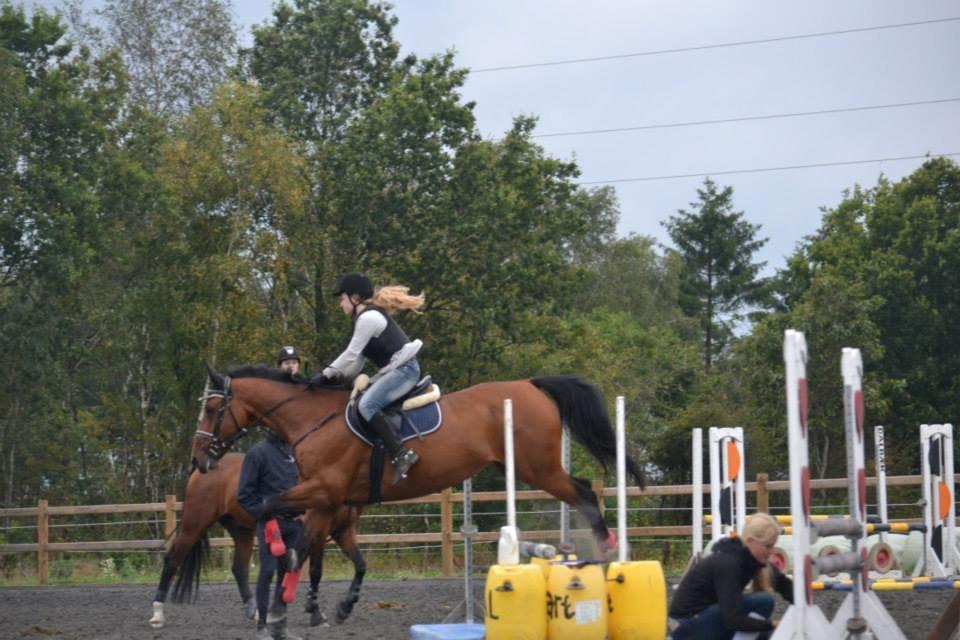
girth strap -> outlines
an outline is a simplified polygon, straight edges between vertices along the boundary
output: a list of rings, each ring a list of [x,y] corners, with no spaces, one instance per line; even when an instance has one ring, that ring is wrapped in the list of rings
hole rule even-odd
[[[369,467],[369,475],[370,491],[367,504],[377,504],[382,501],[381,486],[385,465],[386,452],[384,444],[378,440],[375,444],[372,449]]]

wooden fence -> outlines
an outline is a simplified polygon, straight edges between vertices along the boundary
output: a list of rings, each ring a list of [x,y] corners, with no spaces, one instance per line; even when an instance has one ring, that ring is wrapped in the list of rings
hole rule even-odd
[[[36,517],[36,542],[24,544],[0,544],[0,553],[36,553],[38,584],[47,584],[49,569],[49,552],[82,552],[128,550],[163,550],[176,527],[178,511],[182,511],[182,503],[169,494],[164,502],[136,504],[72,506],[50,506],[46,500],[39,500],[37,507],[0,509],[0,518]],[[164,512],[165,539],[70,542],[49,542],[50,519],[61,516],[91,515]],[[448,489],[440,493],[389,504],[440,504],[440,532],[385,534],[362,534],[358,536],[359,544],[394,543],[439,543],[441,547],[441,562],[444,575],[454,575],[454,545],[463,541],[464,537],[454,525],[454,504],[463,502],[463,494]],[[746,490],[755,494],[754,504],[757,510],[768,511],[770,493],[789,491],[789,481],[769,481],[767,474],[758,474],[756,482],[746,482]],[[692,524],[681,525],[628,527],[628,536],[632,538],[692,536]],[[627,487],[627,498],[666,496],[691,496],[693,485],[649,486],[642,490],[637,487]],[[847,478],[811,480],[811,489],[846,489]],[[920,486],[921,475],[887,476],[887,486]],[[524,538],[534,540],[559,540],[560,530],[522,531]],[[616,487],[603,487],[601,481],[595,481],[593,489],[602,496],[601,507],[607,508],[608,499],[612,498],[615,506]],[[517,491],[517,501],[557,500],[543,491]],[[505,501],[506,494],[502,491],[489,492],[473,492],[473,502]],[[499,535],[498,531],[476,533],[472,540],[480,542],[496,541]],[[231,545],[232,539],[228,537],[211,539],[211,545],[217,547]],[[876,478],[868,478],[868,486],[876,486]],[[708,482],[702,491],[708,494],[710,490]]]

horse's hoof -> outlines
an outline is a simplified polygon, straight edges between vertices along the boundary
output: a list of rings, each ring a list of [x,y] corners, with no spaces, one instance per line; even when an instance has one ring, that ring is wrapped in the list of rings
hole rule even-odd
[[[343,603],[339,603],[337,607],[336,612],[335,620],[337,624],[343,624],[352,613],[352,605],[347,605]]]
[[[311,614],[315,612],[319,611],[319,606],[316,600],[311,598],[310,599],[309,595],[305,603],[304,611]]]
[[[153,602],[153,609],[154,613],[149,622],[150,626],[155,629],[159,629],[164,626],[165,620],[163,609],[163,602]]]
[[[327,617],[317,606],[316,610],[312,611],[309,624],[313,627],[317,626],[330,627],[329,622]]]

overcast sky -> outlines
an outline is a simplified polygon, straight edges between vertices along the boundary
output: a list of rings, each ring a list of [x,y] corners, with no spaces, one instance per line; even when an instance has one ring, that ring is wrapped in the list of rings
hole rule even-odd
[[[551,155],[578,161],[584,183],[614,183],[621,204],[620,234],[641,233],[669,243],[661,222],[696,200],[703,176],[649,180],[661,176],[710,174],[717,183],[734,187],[734,205],[771,240],[757,257],[768,262],[768,273],[783,266],[798,241],[818,228],[821,206],[835,206],[853,185],[874,186],[881,173],[896,180],[915,170],[923,160],[879,160],[960,152],[960,1],[810,0],[792,3],[739,0],[666,1],[662,0],[398,0],[393,6],[399,21],[396,36],[405,51],[424,57],[453,48],[460,65],[473,69],[462,95],[475,103],[480,131],[489,138],[501,137],[517,114],[537,115],[541,134],[619,129],[923,102],[928,104],[747,121],[537,138]],[[271,1],[234,0],[235,15],[243,33],[272,18]],[[727,172],[868,160],[872,162],[815,168],[723,174]],[[612,59],[508,69],[499,68],[605,57]],[[840,31],[844,34],[798,37]]]

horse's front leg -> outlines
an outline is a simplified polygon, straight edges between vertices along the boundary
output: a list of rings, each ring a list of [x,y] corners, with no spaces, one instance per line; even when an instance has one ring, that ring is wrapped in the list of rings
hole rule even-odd
[[[359,599],[366,568],[366,562],[360,551],[357,539],[357,530],[356,526],[360,513],[359,509],[351,509],[347,516],[348,522],[334,533],[334,538],[344,554],[350,558],[354,565],[355,573],[346,596],[338,604],[336,614],[337,624],[342,623],[348,618]]]

